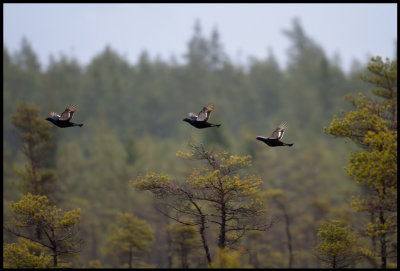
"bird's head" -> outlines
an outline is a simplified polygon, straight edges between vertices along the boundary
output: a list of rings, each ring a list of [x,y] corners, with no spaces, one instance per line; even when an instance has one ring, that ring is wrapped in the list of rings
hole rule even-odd
[[[189,118],[184,118],[183,121],[189,122]]]
[[[256,139],[262,141],[266,138],[265,137],[259,136],[257,136]]]
[[[48,117],[44,120],[51,121],[50,119],[52,118]]]

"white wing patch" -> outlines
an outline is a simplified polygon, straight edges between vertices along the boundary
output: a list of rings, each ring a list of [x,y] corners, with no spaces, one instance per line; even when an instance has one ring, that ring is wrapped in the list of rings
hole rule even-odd
[[[197,119],[198,117],[198,116],[191,112],[188,114],[191,119]]]
[[[59,119],[60,118],[60,114],[59,116],[58,114],[54,112],[50,112],[50,115],[51,117]]]

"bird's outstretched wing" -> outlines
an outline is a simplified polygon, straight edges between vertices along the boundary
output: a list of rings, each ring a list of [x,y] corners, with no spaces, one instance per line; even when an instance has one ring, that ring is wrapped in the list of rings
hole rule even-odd
[[[205,106],[204,106],[202,110],[200,111],[196,120],[199,121],[207,121],[210,115],[210,113],[214,110],[214,106],[213,104],[209,104]]]
[[[75,106],[71,105],[69,105],[61,115],[61,118],[60,116],[59,120],[64,121],[69,121],[72,117],[74,113],[76,110]]]
[[[195,120],[199,117],[197,115],[191,112],[188,114],[190,116],[188,117],[194,120]]]
[[[270,137],[270,139],[281,139],[283,137],[285,129],[287,128],[287,124],[284,122],[280,124],[279,124],[277,128],[275,130]]]

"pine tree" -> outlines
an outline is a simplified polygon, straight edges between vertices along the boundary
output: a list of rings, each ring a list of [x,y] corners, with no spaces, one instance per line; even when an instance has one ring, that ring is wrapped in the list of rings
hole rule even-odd
[[[118,214],[118,219],[116,224],[111,231],[109,238],[109,249],[106,253],[115,253],[119,256],[127,256],[127,263],[129,268],[133,268],[133,261],[135,256],[139,256],[141,253],[149,250],[149,245],[153,238],[153,232],[151,228],[146,221],[141,220],[131,214],[127,213]]]
[[[225,152],[213,153],[207,150],[202,146],[191,144],[191,153],[178,152],[178,156],[184,159],[205,161],[208,166],[198,169],[194,169],[189,177],[182,183],[171,179],[166,175],[154,173],[149,173],[144,177],[138,177],[134,182],[136,189],[151,192],[158,198],[164,199],[166,204],[170,205],[175,214],[169,214],[170,218],[187,225],[197,225],[201,238],[207,261],[211,265],[211,258],[205,233],[205,229],[209,227],[208,223],[216,225],[218,232],[217,246],[222,249],[233,247],[248,230],[265,231],[271,226],[271,222],[267,221],[266,210],[257,195],[262,181],[258,176],[241,176],[238,171],[251,166],[251,157],[244,156],[229,155]]]
[[[326,264],[330,268],[343,268],[347,267],[355,262],[359,257],[358,252],[356,246],[357,239],[354,233],[350,231],[349,226],[343,226],[341,222],[336,220],[332,220],[330,221],[321,223],[317,234],[318,238],[318,243],[315,250],[315,254],[318,259],[322,262]]]
[[[198,249],[202,245],[200,245],[198,233],[195,226],[180,224],[181,223],[176,223],[172,225],[170,230],[171,234],[172,250],[172,254],[176,256],[180,263],[180,268],[189,268],[190,261],[190,257],[193,257],[193,255]]]
[[[19,202],[11,202],[11,206],[14,218],[6,223],[5,230],[15,236],[23,238],[39,244],[50,251],[53,261],[53,267],[59,266],[59,256],[66,254],[73,254],[79,252],[82,241],[77,234],[77,225],[80,219],[80,209],[69,211],[63,211],[55,206],[52,206],[46,196],[35,195],[28,193]]]
[[[11,123],[18,129],[22,144],[22,152],[28,159],[28,163],[23,170],[17,170],[16,173],[24,180],[20,186],[24,193],[29,192],[38,195],[49,195],[54,189],[54,185],[57,180],[57,178],[54,170],[45,167],[49,159],[49,151],[52,146],[50,142],[51,138],[50,127],[45,121],[39,118],[39,108],[33,105],[21,103],[17,106],[16,113],[11,116]]]
[[[45,253],[45,248],[41,245],[27,239],[23,238],[18,238],[18,242],[16,243],[7,244],[3,245],[3,267],[6,268],[43,268],[50,268],[52,263],[52,259],[51,255]]]
[[[365,193],[353,199],[352,206],[354,206],[357,212],[368,212],[371,221],[365,226],[365,233],[371,238],[372,244],[379,242],[379,248],[377,254],[380,258],[380,264],[382,268],[387,268],[389,258],[395,259],[397,252],[397,152],[397,60],[393,61],[384,61],[379,57],[374,57],[368,65],[369,74],[360,76],[363,80],[376,86],[371,92],[376,96],[376,100],[360,93],[358,99],[350,95],[345,98],[356,108],[339,119],[335,114],[329,128],[325,128],[326,132],[337,137],[345,137],[355,142],[362,147],[360,153],[351,153],[349,166],[346,168],[347,174],[364,187]]]
[[[288,268],[292,268],[293,266],[293,247],[292,234],[290,228],[291,222],[291,218],[289,213],[287,209],[287,200],[285,199],[283,191],[279,189],[271,189],[266,192],[266,194],[269,200],[275,204],[282,213],[283,218],[285,225],[285,230],[287,241],[288,252],[289,256],[288,263]]]

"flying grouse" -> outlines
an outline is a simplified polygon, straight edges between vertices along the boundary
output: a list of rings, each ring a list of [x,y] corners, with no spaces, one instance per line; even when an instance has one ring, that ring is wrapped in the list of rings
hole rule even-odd
[[[193,126],[200,129],[204,128],[213,127],[218,127],[222,125],[220,124],[212,124],[207,122],[208,119],[211,113],[214,109],[214,108],[213,104],[209,104],[205,106],[204,106],[202,110],[200,111],[198,115],[193,114],[195,113],[190,112],[189,114],[189,118],[185,118],[182,120],[187,122]]]
[[[82,124],[77,124],[69,121],[71,120],[76,109],[73,105],[69,105],[61,115],[61,116],[54,112],[52,112],[50,113],[50,117],[48,117],[45,119],[51,122],[57,126],[63,128],[77,126],[81,127],[84,125]]]
[[[293,144],[294,143],[288,144],[290,143],[285,143],[279,140],[283,137],[285,129],[287,128],[287,124],[283,122],[279,125],[269,138],[259,136],[258,135],[256,139],[261,141],[265,143],[269,146],[271,147],[282,146],[292,146]]]

